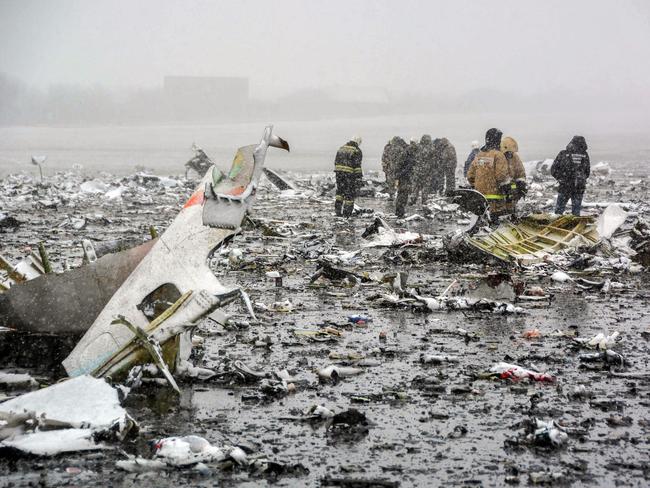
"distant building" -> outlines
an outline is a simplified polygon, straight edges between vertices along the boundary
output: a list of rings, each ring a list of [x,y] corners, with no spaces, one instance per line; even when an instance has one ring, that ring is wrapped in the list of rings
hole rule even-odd
[[[237,77],[203,77],[181,76],[166,76],[164,80],[164,86],[163,90],[165,102],[171,118],[177,121],[215,121],[240,120],[245,119],[249,100],[249,78]]]

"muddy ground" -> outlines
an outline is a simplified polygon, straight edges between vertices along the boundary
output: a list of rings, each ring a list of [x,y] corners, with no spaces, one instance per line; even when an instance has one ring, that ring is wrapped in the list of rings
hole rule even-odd
[[[598,333],[620,331],[624,340],[615,348],[632,362],[626,371],[647,372],[650,334],[650,280],[647,272],[607,271],[591,278],[609,278],[626,286],[607,294],[551,282],[548,275],[555,268],[513,271],[518,279],[541,286],[554,295],[552,302],[534,306],[524,304],[527,314],[508,316],[474,312],[425,313],[416,309],[384,307],[371,299],[386,289],[375,283],[345,286],[321,279],[309,287],[309,278],[318,268],[317,260],[304,257],[305,244],[313,235],[339,250],[359,250],[362,232],[375,216],[362,216],[347,221],[333,218],[331,193],[309,198],[281,198],[277,191],[265,184],[253,214],[274,229],[292,233],[288,238],[264,236],[261,228],[247,228],[230,246],[244,250],[244,262],[233,265],[219,262],[214,268],[225,284],[242,284],[256,304],[290,300],[296,309],[291,312],[258,312],[258,322],[248,318],[239,303],[229,307],[236,324],[223,327],[207,319],[198,332],[206,341],[197,356],[202,366],[218,369],[237,358],[253,369],[270,373],[285,368],[298,379],[295,393],[274,395],[263,392],[258,383],[221,379],[183,384],[180,398],[166,387],[150,387],[132,393],[125,404],[141,428],[139,438],[119,447],[126,452],[147,455],[146,441],[169,435],[198,434],[215,443],[240,444],[285,466],[279,475],[254,475],[240,468],[199,473],[188,470],[146,474],[128,474],[115,469],[115,461],[124,457],[119,451],[66,455],[50,459],[5,457],[0,460],[0,486],[448,486],[452,485],[491,486],[541,484],[576,486],[649,486],[650,385],[647,379],[629,379],[609,375],[616,366],[581,362],[571,339],[557,331],[589,338]],[[4,199],[4,209],[25,223],[14,232],[0,233],[2,254],[17,259],[25,247],[45,241],[56,269],[81,263],[80,238],[147,237],[150,224],[163,232],[193,188],[189,185],[151,190],[152,200],[136,192],[117,202],[85,197],[50,208],[35,202],[44,196],[30,193],[21,203]],[[455,279],[473,280],[495,269],[492,265],[449,263],[435,238],[424,245],[399,249],[364,249],[358,270],[369,272],[409,271],[409,285],[418,287],[421,295],[436,296]],[[359,205],[383,212],[394,227],[439,236],[457,226],[458,214],[439,214],[423,221],[396,222],[387,199],[362,198]],[[340,361],[329,359],[331,353],[356,353],[379,362],[358,376],[320,383],[314,370]],[[479,374],[501,360],[549,372],[557,377],[555,384],[483,379]],[[317,403],[338,412],[355,407],[367,417],[368,424],[341,430],[326,423],[292,420]],[[589,187],[588,200],[643,203],[649,194],[645,186],[631,190],[626,175]],[[568,430],[568,441],[561,447],[537,446],[525,440],[525,421],[536,418],[559,421]],[[294,334],[294,329],[320,329],[335,327],[343,334],[320,343]],[[421,353],[457,355],[460,362],[434,366],[420,364]],[[29,369],[45,383],[54,381],[61,371],[40,368]],[[546,210],[553,191],[548,187],[533,205]],[[363,326],[348,323],[348,315],[365,314],[373,319]],[[264,274],[275,269],[283,275],[282,287]],[[528,340],[521,334],[537,327],[542,337]],[[86,220],[85,228],[76,229],[69,223],[80,217]],[[585,385],[586,395],[572,395],[578,385]]]

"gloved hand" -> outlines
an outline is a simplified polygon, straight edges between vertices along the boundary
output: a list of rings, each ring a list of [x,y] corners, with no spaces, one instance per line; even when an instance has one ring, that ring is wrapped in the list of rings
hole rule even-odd
[[[510,183],[504,183],[499,186],[499,194],[507,196],[510,195],[511,190],[511,186]]]
[[[524,198],[527,193],[527,182],[524,180],[520,179],[516,181],[516,190],[519,198]]]

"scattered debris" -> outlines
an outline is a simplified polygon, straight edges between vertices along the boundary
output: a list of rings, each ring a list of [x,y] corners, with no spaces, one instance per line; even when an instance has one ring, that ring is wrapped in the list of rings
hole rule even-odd
[[[516,381],[526,379],[530,379],[534,381],[554,383],[556,378],[546,373],[541,373],[524,368],[520,366],[503,362],[500,362],[491,367],[489,371],[489,375],[502,379],[508,379]]]
[[[574,340],[585,347],[603,350],[611,349],[616,344],[621,341],[620,333],[616,331],[609,335],[605,335],[604,333],[599,333],[590,339],[574,338]]]
[[[556,422],[552,420],[547,422],[543,421],[539,419],[535,419],[531,424],[531,428],[532,432],[528,435],[528,439],[536,445],[552,447],[559,447],[565,444],[568,438],[568,436],[564,429]]]
[[[210,168],[214,164],[204,151],[198,145],[194,144],[192,146],[192,151],[194,152],[194,156],[189,160],[185,164],[186,171],[185,172],[185,176],[187,179],[188,172],[193,171],[197,173],[199,177],[203,178]]]
[[[320,379],[324,380],[328,380],[330,379],[336,381],[340,378],[345,378],[357,375],[363,373],[363,369],[358,368],[335,365],[329,365],[316,371]]]
[[[267,179],[258,179],[255,148],[241,148],[229,173],[209,166],[200,185],[186,178],[157,176],[145,170],[126,177],[72,173],[48,174],[45,185],[23,174],[6,177],[0,196],[4,265],[0,280],[0,355],[7,365],[0,377],[0,430],[6,483],[30,484],[33,471],[14,459],[27,453],[58,457],[38,461],[53,477],[49,483],[117,483],[125,473],[163,472],[165,478],[217,475],[223,485],[274,483],[279,476],[304,477],[283,484],[353,486],[427,485],[433,471],[442,484],[571,483],[597,478],[603,484],[627,483],[644,472],[645,388],[650,377],[644,362],[650,340],[643,303],[649,297],[645,274],[650,238],[642,175],[620,182],[621,171],[589,182],[583,217],[553,216],[555,183],[544,175],[549,161],[534,162],[539,169],[518,207],[519,218],[496,228],[483,217],[485,201],[469,189],[410,208],[407,219],[395,219],[380,181],[368,170],[356,217],[345,222],[331,218],[334,182],[331,175],[265,171]],[[3,411],[14,401],[59,387],[57,366],[106,308],[104,345],[79,355],[94,376],[110,378],[111,401],[90,408],[78,391],[71,395],[84,411],[101,412],[105,405],[125,406],[146,428],[134,443],[128,418],[107,425],[61,423],[51,409],[60,399],[46,402],[50,410]],[[177,216],[193,214],[192,232],[173,221],[184,202],[194,202]],[[184,259],[147,258],[156,246]],[[517,461],[495,471],[495,456]],[[523,415],[529,420],[513,424],[501,419]],[[247,318],[249,293],[257,317]],[[107,306],[122,287],[120,306]],[[82,375],[60,384],[83,380],[104,381]],[[256,196],[255,215],[244,215]],[[54,386],[15,397],[47,383]],[[324,462],[319,444],[329,448]],[[482,449],[469,449],[479,438]]]
[[[80,376],[37,391],[34,391],[0,403],[0,419],[4,421],[5,425],[0,424],[0,446],[8,447],[39,455],[50,455],[77,450],[102,449],[108,447],[96,439],[108,438],[124,439],[136,424],[120,405],[119,392],[103,380],[85,376]]]
[[[505,262],[514,262],[525,265],[542,262],[552,254],[569,247],[586,246],[596,244],[599,238],[594,219],[587,217],[539,215],[531,215],[521,219],[517,225],[507,222],[503,223],[496,229],[486,234],[477,234],[472,237],[468,237],[462,242],[480,251]]]
[[[38,382],[30,375],[26,373],[11,373],[0,371],[0,389],[5,390],[27,390],[32,389],[38,386]]]

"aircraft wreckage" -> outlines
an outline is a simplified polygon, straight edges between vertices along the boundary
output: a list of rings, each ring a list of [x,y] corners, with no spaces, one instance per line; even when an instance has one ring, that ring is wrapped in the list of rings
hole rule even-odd
[[[593,247],[602,240],[611,238],[613,234],[625,221],[628,214],[617,204],[609,205],[598,219],[571,215],[539,214],[532,214],[513,221],[504,220],[494,229],[487,231],[479,228],[484,218],[489,218],[487,211],[487,202],[477,191],[460,189],[455,192],[454,200],[461,208],[475,215],[468,228],[447,236],[447,250],[452,257],[457,256],[463,260],[472,259],[482,262],[486,257],[495,258],[499,261],[522,265],[527,265],[542,262],[550,255],[571,247]]]
[[[44,259],[33,254],[14,267],[4,259],[0,264],[13,282],[6,292],[0,294],[0,326],[33,333],[84,335],[62,364],[70,377],[88,374],[98,377],[124,378],[134,366],[154,362],[173,387],[178,389],[171,373],[187,367],[192,330],[202,318],[224,305],[241,298],[253,314],[248,298],[240,288],[224,288],[209,268],[208,261],[215,250],[238,231],[255,198],[258,183],[263,171],[273,184],[284,190],[293,189],[293,185],[274,172],[263,167],[268,146],[290,149],[285,141],[272,134],[272,127],[267,127],[259,144],[239,148],[228,174],[223,174],[214,164],[204,175],[199,186],[162,236],[135,247],[117,252],[96,251],[88,240],[83,243],[87,265],[59,274],[46,273]],[[591,246],[611,237],[628,215],[618,206],[610,206],[597,221],[588,217],[533,215],[511,222],[504,222],[495,229],[483,227],[487,213],[487,203],[481,194],[473,190],[459,189],[452,196],[452,201],[474,216],[468,228],[455,232],[446,248],[451,255],[456,254],[466,260],[473,256],[480,261],[490,256],[507,263],[532,264],[568,247]]]
[[[546,256],[571,246],[576,247],[580,245],[594,245],[600,240],[593,217],[578,217],[571,215],[555,216],[557,215],[533,214],[520,220],[517,224],[510,222],[504,222],[491,232],[484,235],[477,235],[467,239],[467,243],[477,250],[507,262],[515,262],[521,264],[530,264],[543,261]]]
[[[208,266],[208,260],[215,249],[239,231],[242,220],[253,204],[268,147],[274,147],[290,150],[287,142],[272,133],[272,126],[267,126],[259,144],[241,147],[237,150],[230,171],[226,175],[214,165],[203,177],[198,187],[162,236],[132,249],[96,258],[92,246],[84,251],[90,262],[82,267],[59,274],[42,274],[42,263],[35,257],[19,269],[4,262],[14,285],[0,295],[0,325],[27,332],[85,334],[62,364],[70,377],[88,374],[98,377],[124,377],[134,365],[153,362],[177,390],[170,372],[181,364],[182,341],[190,339],[189,334],[199,320],[216,309],[241,297],[252,315],[252,308],[246,294],[239,288],[226,288],[217,279]]]

